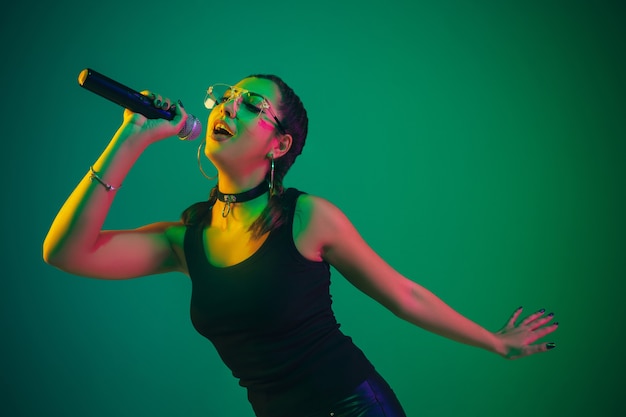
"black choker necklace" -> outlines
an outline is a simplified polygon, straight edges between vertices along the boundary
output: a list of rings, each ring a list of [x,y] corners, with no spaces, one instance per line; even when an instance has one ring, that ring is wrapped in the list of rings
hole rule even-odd
[[[226,203],[222,211],[222,216],[227,217],[230,212],[232,203],[243,203],[254,199],[268,192],[269,190],[269,186],[265,180],[255,187],[247,191],[241,193],[231,194],[225,194],[220,191],[218,186],[217,193],[217,199],[222,202]]]

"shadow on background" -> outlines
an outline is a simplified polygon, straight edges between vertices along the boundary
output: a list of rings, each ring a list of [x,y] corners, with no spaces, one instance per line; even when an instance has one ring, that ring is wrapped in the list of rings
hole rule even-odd
[[[303,98],[311,121],[308,143],[285,183],[329,199],[345,211],[371,245],[403,274],[433,290],[460,312],[495,331],[520,303],[530,312],[543,307],[553,310],[562,326],[552,339],[559,347],[551,353],[513,362],[439,338],[400,321],[333,274],[334,303],[339,321],[395,389],[410,416],[476,416],[487,417],[623,415],[621,376],[624,366],[618,320],[622,315],[624,273],[625,53],[624,5],[616,1],[525,2],[510,6],[497,1],[469,5],[458,0],[426,5],[394,0],[374,5],[323,0],[307,6],[284,1],[188,2],[59,2],[14,5],[0,17],[4,63],[2,79],[4,140],[2,156],[4,249],[1,262],[6,266],[0,285],[1,330],[3,336],[1,413],[7,416],[253,416],[244,393],[218,358],[212,346],[192,329],[188,316],[190,285],[185,275],[171,274],[121,282],[90,280],[63,273],[42,263],[40,246],[56,211],[108,142],[121,121],[122,109],[78,87],[76,77],[85,66],[137,89],[148,89],[182,100],[190,113],[207,118],[202,102],[207,85],[216,82],[233,83],[251,73],[275,73],[283,77]],[[107,228],[130,228],[161,220],[175,220],[190,203],[205,199],[211,186],[199,173],[195,161],[196,144],[171,139],[150,147],[130,173],[107,220]]]

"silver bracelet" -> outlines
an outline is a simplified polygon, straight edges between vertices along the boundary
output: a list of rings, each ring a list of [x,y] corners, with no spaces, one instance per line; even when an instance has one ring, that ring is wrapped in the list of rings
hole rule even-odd
[[[107,192],[116,190],[122,187],[121,186],[115,187],[103,181],[101,177],[98,174],[93,168],[94,167],[90,166],[90,177],[89,177],[91,181],[95,180],[99,183],[105,188]]]

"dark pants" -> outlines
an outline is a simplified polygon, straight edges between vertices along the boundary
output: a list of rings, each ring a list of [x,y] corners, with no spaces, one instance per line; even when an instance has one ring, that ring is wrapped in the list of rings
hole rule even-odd
[[[379,374],[374,374],[357,387],[351,395],[338,402],[324,414],[318,417],[407,417],[395,394],[385,380]]]

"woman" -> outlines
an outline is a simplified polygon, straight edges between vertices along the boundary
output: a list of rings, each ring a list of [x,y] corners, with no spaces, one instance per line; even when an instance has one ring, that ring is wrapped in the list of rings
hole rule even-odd
[[[308,121],[306,111],[296,94],[277,76],[255,75],[243,79],[233,87],[218,85],[210,88],[205,102],[212,110],[208,120],[204,152],[217,169],[219,181],[207,202],[196,203],[183,212],[182,221],[154,223],[134,230],[101,230],[115,193],[138,157],[150,144],[178,134],[188,117],[181,105],[171,105],[169,100],[147,92],[156,107],[176,110],[174,120],[149,120],[126,109],[123,123],[113,139],[61,208],[44,242],[45,261],[72,274],[107,279],[125,279],[173,271],[184,272],[192,279],[191,316],[194,328],[212,341],[223,360],[244,387],[257,417],[309,416],[384,417],[405,415],[392,390],[357,347],[340,332],[332,312],[329,291],[331,264],[349,281],[398,316],[422,328],[463,343],[483,348],[510,359],[550,350],[554,343],[533,343],[558,328],[542,310],[518,322],[522,309],[516,309],[505,328],[494,334],[457,313],[429,291],[395,271],[367,245],[343,213],[327,200],[292,189],[283,190],[283,178],[304,147]]]

